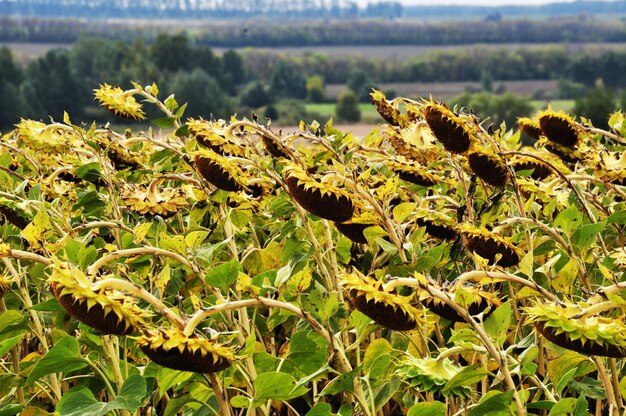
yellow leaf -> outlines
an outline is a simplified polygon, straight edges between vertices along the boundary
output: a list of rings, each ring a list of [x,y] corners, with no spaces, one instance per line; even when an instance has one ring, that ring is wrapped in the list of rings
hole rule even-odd
[[[165,290],[171,278],[171,271],[169,265],[170,264],[166,264],[158,275],[156,281],[156,285],[159,292],[163,297]]]
[[[185,237],[185,241],[188,248],[193,249],[197,249],[201,244],[205,240],[210,233],[207,231],[193,231],[188,233]]]
[[[26,239],[32,247],[37,248],[41,247],[46,239],[51,235],[54,229],[47,213],[45,210],[41,209],[37,213],[34,218],[20,234]]]
[[[531,251],[527,253],[526,253],[520,262],[519,269],[521,273],[530,278],[534,275],[533,271],[534,259],[533,252]]]
[[[310,285],[312,281],[312,271],[307,263],[303,269],[291,276],[287,282],[287,288],[292,292],[300,293],[307,289]]]
[[[194,294],[190,294],[189,298],[191,302],[194,309],[194,310],[198,310],[201,309],[202,306],[200,300],[198,296]]]
[[[551,286],[556,290],[562,293],[569,294],[572,292],[573,285],[577,277],[578,267],[575,259],[570,259],[566,265],[558,272],[555,278],[551,280]]]
[[[397,223],[401,223],[411,215],[415,209],[418,203],[412,202],[403,202],[394,207],[393,212],[393,217]]]
[[[6,257],[10,255],[11,253],[11,248],[9,244],[3,243],[1,244],[0,245],[0,257]]]
[[[152,225],[152,223],[140,223],[142,224],[137,225],[133,231],[134,239],[135,244],[140,244],[145,237],[149,231]]]

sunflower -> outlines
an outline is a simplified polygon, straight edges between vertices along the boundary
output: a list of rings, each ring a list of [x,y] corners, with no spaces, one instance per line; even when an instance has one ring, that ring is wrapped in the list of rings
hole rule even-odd
[[[236,156],[241,157],[245,155],[244,148],[235,142],[233,136],[228,132],[228,128],[224,120],[214,121],[208,121],[201,119],[189,119],[186,123],[190,136],[194,138],[202,145],[223,156]]]
[[[537,331],[550,341],[564,348],[588,355],[597,355],[618,358],[626,357],[626,327],[623,316],[609,318],[595,315],[589,315],[573,318],[582,311],[579,306],[572,304],[561,306],[554,304],[537,304],[524,310],[529,318],[525,322],[532,323]]]
[[[133,297],[128,296],[121,292],[112,290],[101,290],[95,293],[91,288],[91,282],[83,272],[70,263],[59,261],[55,259],[51,266],[51,274],[47,281],[54,295],[62,306],[71,316],[103,334],[128,335],[139,330],[144,324],[144,319],[149,315],[137,306]]]
[[[412,296],[402,296],[395,293],[386,292],[382,286],[382,282],[370,277],[365,276],[356,271],[354,273],[348,274],[343,274],[340,278],[340,282],[348,293],[352,307],[358,310],[372,319],[378,324],[390,329],[400,331],[408,331],[416,328],[419,324],[424,322],[424,318],[422,313],[410,304]]]
[[[578,143],[581,130],[573,118],[562,111],[556,112],[550,108],[538,113],[538,119],[539,125],[543,134],[549,140],[561,146],[569,148],[574,148]]]
[[[540,139],[541,135],[543,134],[538,119],[534,118],[534,119],[523,117],[517,119],[518,126],[520,131],[532,139],[536,141]]]
[[[588,158],[587,164],[594,167],[594,176],[603,181],[619,185],[626,185],[626,152],[621,153],[617,152],[602,151],[602,152],[592,154],[594,155]]]
[[[469,165],[472,171],[481,179],[485,182],[496,187],[503,187],[506,185],[508,178],[508,170],[505,161],[498,155],[490,151],[476,149],[469,152],[468,157]]]
[[[427,187],[432,186],[440,182],[440,178],[430,172],[424,167],[411,163],[405,163],[393,160],[386,163],[392,171],[398,174],[398,176],[403,180],[415,184]]]
[[[402,156],[409,160],[425,164],[439,161],[441,158],[441,152],[436,143],[437,140],[426,123],[421,122],[419,123],[413,123],[406,128],[389,128],[388,142],[398,155]]]
[[[529,177],[536,180],[544,180],[555,173],[544,161],[548,162],[555,167],[561,172],[565,174],[569,173],[570,169],[565,166],[561,160],[556,157],[551,153],[544,151],[534,151],[533,154],[541,159],[528,156],[520,155],[515,155],[510,159],[510,163],[516,172],[533,170]]]
[[[469,150],[470,146],[475,139],[474,137],[477,132],[476,127],[465,119],[455,114],[446,105],[433,102],[427,103],[424,109],[424,116],[428,125],[438,140],[443,144],[444,148],[450,152],[459,154],[464,153]]]
[[[154,330],[149,330],[137,339],[137,343],[143,352],[154,362],[170,369],[200,373],[215,373],[227,368],[235,358],[234,353],[227,347],[211,340],[194,334],[188,336],[176,328],[161,328]]]
[[[433,237],[445,240],[453,240],[457,238],[458,234],[455,229],[456,223],[454,219],[443,212],[421,208],[414,210],[415,220],[418,225],[425,228],[426,232]]]
[[[189,205],[186,193],[182,188],[162,188],[157,185],[162,181],[159,179],[155,179],[148,185],[128,183],[123,185],[120,189],[119,195],[129,209],[142,215],[147,215],[154,216],[159,215],[164,218],[168,218],[174,215],[182,208]]]
[[[116,115],[125,118],[141,120],[146,118],[141,106],[132,95],[136,93],[136,90],[123,91],[121,88],[112,86],[106,83],[100,86],[100,88],[94,90],[95,97],[107,110]]]
[[[582,160],[584,160],[588,150],[579,146],[579,145],[571,147],[564,146],[543,137],[535,144],[540,148],[542,148],[557,156],[562,161],[572,165],[577,163]]]
[[[347,192],[341,189],[329,182],[322,182],[310,176],[301,168],[294,164],[289,164],[285,170],[286,176],[285,181],[292,197],[296,202],[309,212],[321,218],[337,222],[345,222],[351,219],[353,215],[354,207],[352,199]]]
[[[65,129],[58,125],[54,124],[50,125],[41,122],[30,120],[22,119],[16,126],[16,134],[17,144],[35,151],[51,154],[62,154],[70,151],[70,138],[73,134],[72,128]]]
[[[121,144],[116,142],[111,142],[106,149],[106,153],[109,159],[115,168],[120,171],[125,169],[138,170],[144,168],[144,159],[141,157],[142,153],[137,152],[133,152],[129,149]]]
[[[373,88],[373,92],[369,93],[372,104],[376,106],[377,111],[385,121],[391,125],[403,127],[407,125],[407,120],[406,116],[401,113],[393,104],[386,99],[385,94]]]
[[[195,157],[195,165],[197,170],[201,176],[214,186],[219,189],[230,192],[237,192],[244,189],[244,185],[247,179],[243,171],[237,165],[233,163],[226,157],[218,154],[211,150],[207,150],[198,153]]]
[[[400,362],[395,371],[394,374],[413,388],[421,392],[438,393],[442,393],[446,384],[463,369],[458,366],[449,359],[445,358],[440,360],[430,357],[419,358],[406,355]],[[470,397],[472,391],[470,387],[465,385],[461,385],[451,388],[445,396],[464,397]]]
[[[463,286],[464,294],[472,299],[463,306],[471,317],[479,314],[486,310],[490,307],[489,314],[502,303],[496,293],[488,292],[483,290],[479,287],[473,286]],[[444,302],[440,299],[432,296],[424,289],[419,290],[418,299],[422,305],[437,315],[453,322],[465,322],[465,319],[457,313],[457,311],[451,308]],[[446,292],[451,299],[455,299],[457,287],[448,288],[436,287],[438,290]]]
[[[23,209],[21,208],[19,204],[14,201],[4,198],[0,198],[0,215],[7,221],[12,224],[16,227],[22,230],[29,224],[31,220],[28,213]]]
[[[480,256],[488,260],[490,265],[498,265],[502,267],[510,267],[518,264],[521,258],[522,254],[519,249],[512,244],[509,240],[496,233],[491,232],[485,229],[478,228],[466,223],[459,226],[458,230],[462,235],[465,247],[471,252],[474,252]]]
[[[349,221],[343,222],[334,222],[335,225],[338,230],[352,241],[358,244],[367,244],[367,239],[365,238],[364,231],[369,227],[376,225],[380,223],[379,217],[370,211],[368,210],[359,210]]]

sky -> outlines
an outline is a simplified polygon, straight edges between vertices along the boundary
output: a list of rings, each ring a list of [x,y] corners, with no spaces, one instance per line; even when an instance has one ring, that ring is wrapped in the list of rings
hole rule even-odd
[[[493,6],[509,5],[513,4],[520,5],[537,5],[556,2],[560,2],[573,1],[571,0],[441,0],[437,1],[429,0],[393,0],[399,2],[406,6],[413,5],[430,5],[457,4],[470,5]],[[373,0],[359,0],[358,3],[365,6],[368,2],[376,2]]]

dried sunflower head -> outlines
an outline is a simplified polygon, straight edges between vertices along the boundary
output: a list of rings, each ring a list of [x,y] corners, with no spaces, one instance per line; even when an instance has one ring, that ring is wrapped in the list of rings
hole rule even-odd
[[[435,136],[449,152],[459,154],[464,153],[469,150],[470,146],[475,139],[475,135],[477,130],[474,124],[452,112],[447,106],[432,101],[427,103],[424,109],[424,115],[425,119]]]
[[[297,203],[309,212],[315,215],[328,220],[338,222],[346,222],[352,218],[354,209],[354,205],[351,196],[345,191],[337,187],[331,182],[325,182],[319,181],[306,173],[303,169],[292,163],[285,168],[285,181],[292,197]]]
[[[573,118],[562,111],[556,112],[550,108],[538,113],[538,119],[539,125],[543,134],[549,140],[561,146],[572,148],[578,144],[579,140],[579,136],[582,131]]]
[[[380,220],[378,216],[371,211],[366,209],[358,210],[358,211],[349,221],[343,222],[334,222],[335,225],[338,230],[352,241],[358,244],[367,244],[367,240],[364,235],[364,232],[366,228],[379,224]]]
[[[594,152],[587,160],[587,164],[594,167],[594,176],[595,176],[603,181],[619,185],[626,185],[626,152],[621,153],[616,152],[603,151],[598,153]]]
[[[437,184],[441,179],[422,166],[412,163],[407,163],[393,160],[386,163],[391,170],[399,175],[400,179],[415,184],[427,187]]]
[[[0,215],[7,221],[12,224],[16,227],[22,230],[29,224],[31,220],[30,216],[27,211],[22,208],[19,203],[13,201],[6,198],[0,197]]]
[[[141,120],[145,118],[145,114],[143,111],[141,106],[134,97],[136,90],[131,90],[125,91],[118,87],[114,87],[106,83],[94,90],[95,97],[107,110],[116,115],[125,118]]]
[[[107,146],[106,153],[115,168],[116,169],[121,171],[127,169],[136,170],[143,169],[145,164],[145,160],[142,156],[146,153],[133,152],[129,149],[118,142],[112,142]]]
[[[441,152],[436,143],[437,139],[429,128],[427,124],[423,122],[409,124],[408,128],[397,128],[389,129],[388,141],[397,154],[415,162],[427,164],[441,160]]]
[[[498,265],[502,267],[510,267],[518,264],[522,256],[522,252],[507,239],[497,233],[491,232],[485,229],[475,227],[470,224],[465,223],[460,225],[458,229],[463,238],[464,244],[468,251],[477,253],[480,256],[487,259],[490,265]]]
[[[455,229],[456,227],[456,221],[444,212],[422,208],[418,208],[414,212],[416,222],[419,226],[424,227],[429,235],[433,237],[445,240],[453,240],[457,238],[458,234]]]
[[[187,198],[187,194],[183,188],[163,188],[159,186],[160,180],[156,179],[148,185],[128,183],[123,185],[120,189],[120,196],[125,204],[129,209],[142,215],[147,215],[154,216],[159,215],[164,218],[168,218],[174,215],[180,210],[189,205]]]
[[[463,286],[463,292],[466,299],[470,299],[464,306],[467,310],[470,316],[478,315],[490,307],[489,313],[493,312],[502,302],[496,293],[485,291],[476,286]],[[453,322],[465,322],[465,319],[440,299],[432,296],[424,289],[418,290],[418,300],[429,310],[439,316]],[[454,300],[458,288],[454,287],[447,288],[437,287],[438,290],[446,292]]]
[[[137,306],[133,297],[128,296],[121,292],[112,290],[101,290],[95,293],[91,288],[91,282],[82,271],[70,263],[54,260],[51,266],[51,273],[47,281],[54,295],[67,312],[73,317],[90,327],[104,334],[127,335],[137,331],[144,326],[144,319],[149,315]]]
[[[439,360],[429,357],[419,358],[411,356],[405,356],[400,362],[394,374],[413,388],[421,392],[438,393],[442,393],[446,384],[457,374],[463,369],[447,358]],[[470,387],[462,385],[451,389],[445,396],[462,397],[470,397],[472,391]]]
[[[570,173],[570,169],[565,166],[562,161],[549,152],[540,150],[531,152],[540,158],[540,159],[528,156],[520,155],[515,155],[510,159],[510,163],[515,171],[524,171],[533,170],[529,177],[536,180],[543,180],[554,174],[553,170],[545,163],[541,160],[548,162],[555,167],[561,172],[565,174]]]
[[[230,192],[237,192],[243,190],[248,179],[247,175],[240,169],[238,165],[232,162],[226,157],[218,154],[211,150],[198,152],[195,157],[195,163],[196,169],[202,177],[214,186],[219,189]]]
[[[187,125],[190,136],[195,138],[199,143],[217,153],[224,156],[236,156],[241,157],[245,156],[244,147],[235,142],[233,136],[229,131],[225,121],[224,120],[212,121],[189,119]]]
[[[626,327],[623,316],[609,318],[596,315],[588,315],[577,318],[572,318],[581,312],[581,308],[577,305],[571,304],[564,306],[553,304],[537,304],[524,310],[528,317],[526,323],[532,323],[537,331],[550,341],[560,346],[583,354],[604,356],[618,358],[626,357]]]
[[[374,320],[378,324],[387,328],[399,331],[406,331],[414,329],[421,323],[425,322],[423,314],[411,305],[412,296],[403,296],[385,291],[382,285],[382,282],[370,277],[365,276],[355,270],[353,273],[341,275],[340,282],[349,295],[350,302],[353,307]]]
[[[469,166],[476,175],[485,182],[496,187],[504,187],[508,180],[508,169],[506,163],[500,156],[489,150],[475,149],[469,152],[468,157]]]
[[[373,88],[373,92],[370,93],[370,98],[372,102],[376,107],[377,111],[385,121],[391,125],[403,127],[407,125],[407,120],[406,116],[401,113],[393,104],[386,99],[385,94]]]
[[[137,339],[137,343],[143,352],[153,361],[165,367],[181,371],[187,371],[199,373],[213,373],[218,372],[230,366],[235,357],[234,353],[227,347],[209,339],[193,334],[188,336],[176,328],[161,328],[147,331]]]
[[[71,138],[74,134],[70,126],[67,130],[60,125],[56,124],[48,125],[37,121],[22,119],[16,126],[16,135],[17,143],[20,145],[38,152],[53,154],[60,154],[68,152],[70,148]]]
[[[522,117],[517,119],[519,130],[526,135],[532,139],[536,141],[540,139],[541,135],[543,134],[538,119],[536,118],[531,119],[531,118]]]
[[[585,159],[588,149],[584,148],[579,145],[576,145],[572,147],[568,147],[552,141],[544,137],[543,137],[535,144],[540,148],[542,148],[557,156],[562,161],[569,164],[575,164]]]

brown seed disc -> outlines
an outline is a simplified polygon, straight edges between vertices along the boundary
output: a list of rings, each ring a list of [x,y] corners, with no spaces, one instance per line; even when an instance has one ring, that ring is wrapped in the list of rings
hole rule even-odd
[[[564,348],[584,354],[591,355],[604,356],[614,358],[622,358],[626,357],[626,348],[621,348],[614,345],[602,345],[592,340],[588,340],[583,344],[580,339],[573,340],[568,337],[566,333],[556,333],[556,328],[546,327],[544,322],[535,322],[534,325],[537,331],[543,335],[547,339],[555,344]]]
[[[367,240],[364,235],[364,230],[374,224],[350,223],[343,223],[335,222],[334,224],[338,230],[352,241],[358,244],[367,244]]]
[[[230,361],[222,357],[218,357],[217,362],[213,362],[213,356],[209,354],[204,356],[197,350],[193,352],[186,349],[182,352],[177,348],[166,350],[162,348],[153,349],[148,345],[140,347],[144,354],[156,363],[165,367],[176,370],[210,374],[218,372],[230,366]]]
[[[436,302],[431,298],[420,301],[424,306],[432,312],[441,317],[453,322],[465,322],[465,320],[453,309],[446,304],[440,302]],[[469,305],[468,310],[470,316],[476,315],[484,311],[489,306],[489,302],[484,298],[479,302],[473,303]],[[491,309],[488,313],[492,313]]]
[[[528,161],[521,161],[516,163],[514,161],[513,166],[516,171],[534,170],[533,171],[530,176],[530,177],[536,180],[542,180],[546,178],[552,174],[552,170],[547,166],[543,164],[538,162]]]
[[[574,152],[569,153],[556,146],[551,146],[549,142],[544,144],[545,149],[552,153],[561,159],[564,163],[575,164],[579,162],[580,158],[573,153]]]
[[[569,122],[559,117],[544,115],[539,120],[540,127],[544,135],[550,140],[563,146],[572,148],[576,145],[579,139],[578,134],[574,126]]]
[[[279,158],[285,158],[289,159],[288,155],[278,144],[269,138],[261,135],[261,140],[267,152],[274,157]]]
[[[29,223],[29,221],[24,218],[15,210],[5,205],[0,205],[0,214],[4,216],[8,222],[12,224],[16,227],[22,230],[26,228]]]
[[[416,223],[420,226],[425,227],[426,231],[430,236],[441,239],[446,240],[452,240],[456,239],[458,235],[456,231],[451,227],[443,225],[438,225],[427,219],[421,218],[417,218]]]
[[[66,311],[74,318],[88,326],[103,334],[124,335],[131,335],[136,329],[132,326],[126,326],[125,321],[121,320],[115,313],[111,312],[105,315],[105,311],[100,304],[96,304],[92,307],[88,309],[86,300],[82,301],[78,300],[69,294],[59,296],[59,292],[56,285],[52,285],[51,288],[56,298]]]
[[[306,188],[304,184],[300,183],[297,177],[293,176],[287,176],[286,181],[291,196],[305,209],[311,213],[321,218],[336,222],[345,222],[352,218],[354,207],[352,201],[348,196],[334,193],[328,193],[322,194],[320,190],[315,188]]]
[[[475,174],[485,182],[496,187],[505,187],[508,178],[506,165],[500,160],[497,157],[481,153],[475,152],[469,154],[468,158],[470,167]]]
[[[525,123],[519,123],[519,127],[522,132],[523,133],[532,139],[536,141],[540,139],[542,133],[541,129],[536,127],[536,126]]]
[[[501,243],[493,239],[487,237],[470,235],[463,235],[464,242],[466,247],[469,251],[475,252],[482,257],[488,260],[489,264],[492,265],[496,264],[496,255],[501,253],[501,257],[497,264],[502,267],[510,267],[518,264],[520,260],[519,255],[513,250]]]
[[[122,170],[127,169],[138,170],[142,168],[136,161],[126,156],[113,147],[108,150],[107,154],[114,166],[118,170]]]
[[[435,185],[435,182],[430,178],[424,175],[419,174],[419,172],[409,171],[399,171],[398,174],[401,179],[408,182],[419,185],[423,186],[428,187]]]
[[[453,153],[464,153],[469,149],[471,142],[471,138],[468,132],[462,126],[446,117],[437,107],[431,106],[427,106],[424,113],[427,123],[435,136],[443,145],[445,149]]]
[[[408,315],[410,314],[399,308],[396,308],[383,302],[377,302],[373,300],[368,300],[364,295],[353,289],[349,293],[353,307],[372,319],[378,324],[390,329],[400,331],[407,331],[415,329],[419,323]]]
[[[198,156],[196,156],[195,163],[198,170],[203,177],[210,183],[219,189],[231,192],[236,192],[242,190],[241,185],[225,170],[218,164],[213,161],[209,158]]]

